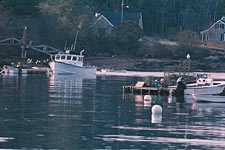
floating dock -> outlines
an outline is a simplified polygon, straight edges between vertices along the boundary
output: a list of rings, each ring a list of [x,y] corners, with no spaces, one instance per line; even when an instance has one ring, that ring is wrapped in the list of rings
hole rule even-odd
[[[142,95],[158,95],[159,91],[159,88],[151,87],[143,87],[129,86],[123,86],[123,93],[139,94]]]
[[[161,95],[161,96],[165,95],[169,95],[169,90],[167,88],[159,87],[146,87],[144,86],[145,82],[141,82],[139,80],[135,86],[123,86],[123,94],[127,94],[129,93],[133,94],[146,95]]]

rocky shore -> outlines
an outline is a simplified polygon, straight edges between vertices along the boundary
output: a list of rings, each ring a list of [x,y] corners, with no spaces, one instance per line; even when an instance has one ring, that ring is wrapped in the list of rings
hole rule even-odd
[[[173,67],[179,66],[182,62],[183,60],[162,59],[149,59],[121,57],[90,57],[85,59],[85,63],[88,65],[94,65],[101,69],[106,69],[125,70],[148,71],[164,71],[165,67],[170,66],[175,66]],[[220,72],[225,72],[225,61],[217,60],[192,60],[191,63],[191,70],[194,71],[201,71]]]

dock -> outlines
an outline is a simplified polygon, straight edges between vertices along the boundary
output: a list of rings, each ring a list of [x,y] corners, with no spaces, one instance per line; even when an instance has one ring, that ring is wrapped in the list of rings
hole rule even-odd
[[[139,94],[142,95],[158,95],[159,91],[159,88],[151,87],[143,87],[129,86],[123,86],[123,93]]]
[[[132,94],[145,95],[161,95],[161,96],[165,95],[169,95],[169,90],[166,88],[158,86],[159,87],[149,87],[145,86],[145,82],[138,81],[136,85],[134,86],[123,86],[123,94],[128,94],[128,93]]]

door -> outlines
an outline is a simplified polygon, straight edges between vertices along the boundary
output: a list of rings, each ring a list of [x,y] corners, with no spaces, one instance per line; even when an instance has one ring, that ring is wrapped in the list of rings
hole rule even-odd
[[[225,33],[222,33],[221,36],[221,41],[224,41],[225,39]]]

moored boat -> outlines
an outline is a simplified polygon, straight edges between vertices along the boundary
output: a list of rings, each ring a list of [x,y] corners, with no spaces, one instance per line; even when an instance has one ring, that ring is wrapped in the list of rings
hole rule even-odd
[[[28,70],[29,69],[23,69],[19,67],[17,68],[5,65],[4,64],[2,71],[0,73],[3,74],[27,74]]]
[[[4,65],[2,70],[1,70],[0,74],[10,75],[19,74],[44,74],[48,72],[49,72],[49,68],[45,67],[33,67],[25,68],[19,67],[15,67]]]
[[[83,49],[80,53],[80,55],[68,54],[70,53],[62,54],[56,54],[54,58],[55,59],[50,62],[49,61],[49,65],[53,73],[58,74],[70,74],[85,75],[89,74],[90,75],[96,75],[97,68],[92,66],[84,66],[84,65],[83,61],[84,57],[82,54],[84,50]]]
[[[169,88],[171,93],[174,92],[176,93],[177,89],[178,89],[179,85],[184,85],[179,87],[182,87],[179,90],[183,91],[183,94],[186,95],[198,94],[199,95],[209,95],[218,94],[222,93],[225,87],[225,84],[222,80],[221,82],[219,81],[214,82],[213,79],[208,79],[210,78],[205,79],[203,78],[199,78],[196,83],[191,84],[187,84],[180,82],[179,82],[177,86],[171,86],[167,87]]]

